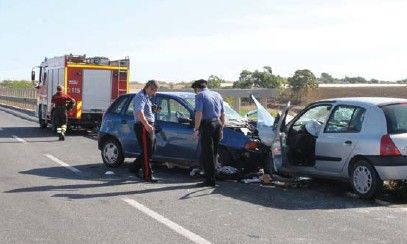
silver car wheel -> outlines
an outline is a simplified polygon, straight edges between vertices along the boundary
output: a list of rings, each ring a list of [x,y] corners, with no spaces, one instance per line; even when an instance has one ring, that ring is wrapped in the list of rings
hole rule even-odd
[[[362,194],[364,194],[368,192],[372,187],[372,174],[368,168],[362,165],[358,165],[354,170],[353,179],[353,183],[356,190],[358,192]]]
[[[108,164],[112,164],[116,163],[116,162],[118,158],[118,150],[117,146],[113,143],[109,142],[104,147],[103,151],[103,155],[105,159]]]

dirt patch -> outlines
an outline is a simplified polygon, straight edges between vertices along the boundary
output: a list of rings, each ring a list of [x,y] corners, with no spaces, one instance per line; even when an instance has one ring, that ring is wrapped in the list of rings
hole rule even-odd
[[[305,98],[303,104],[307,104],[316,100],[333,98],[342,97],[390,97],[407,98],[407,86],[388,87],[385,86],[381,87],[321,87],[311,91],[308,94]]]

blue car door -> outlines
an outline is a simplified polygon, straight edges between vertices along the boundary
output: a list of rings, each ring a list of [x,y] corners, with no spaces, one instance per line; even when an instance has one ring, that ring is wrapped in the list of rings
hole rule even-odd
[[[135,96],[133,95],[130,101],[127,106],[122,113],[120,121],[117,121],[120,123],[119,128],[120,133],[120,137],[122,140],[122,148],[125,154],[127,155],[134,156],[138,155],[141,151],[136,138],[133,127],[134,125],[133,105],[133,101]]]
[[[109,108],[104,115],[100,130],[101,132],[112,135],[120,141],[120,143],[123,143],[121,136],[121,128],[122,112],[128,101],[129,97],[130,96],[122,96],[118,98],[114,101],[114,102]]]
[[[198,155],[197,151],[198,141],[193,139],[192,111],[186,107],[183,103],[173,97],[161,96],[156,99],[156,101],[161,107],[161,111],[156,114],[156,126],[157,130],[156,137],[156,157],[177,163],[194,162],[198,162]]]

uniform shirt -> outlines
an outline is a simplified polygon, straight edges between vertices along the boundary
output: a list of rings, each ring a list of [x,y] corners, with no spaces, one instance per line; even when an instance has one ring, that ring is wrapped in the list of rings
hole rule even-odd
[[[65,107],[68,101],[76,101],[73,98],[68,95],[61,93],[63,92],[58,91],[55,95],[53,95],[51,102],[54,103],[56,107]]]
[[[218,92],[212,91],[206,88],[205,87],[202,91],[195,95],[195,111],[200,112],[202,112],[202,119],[204,120],[208,120],[218,118],[220,118],[221,113],[225,112],[224,111],[223,100],[221,96]]]
[[[138,122],[137,115],[138,112],[142,112],[142,110],[147,121],[151,122],[149,123],[154,123],[155,119],[154,115],[152,111],[152,103],[149,98],[147,94],[143,91],[145,90],[141,90],[141,91],[137,93],[134,99],[133,105],[134,111],[135,122]]]

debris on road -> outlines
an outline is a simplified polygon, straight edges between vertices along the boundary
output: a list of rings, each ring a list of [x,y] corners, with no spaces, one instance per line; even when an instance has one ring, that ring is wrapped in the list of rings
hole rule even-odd
[[[251,183],[259,183],[261,182],[260,177],[252,177],[254,178],[246,179],[242,179],[241,182],[246,184]]]

